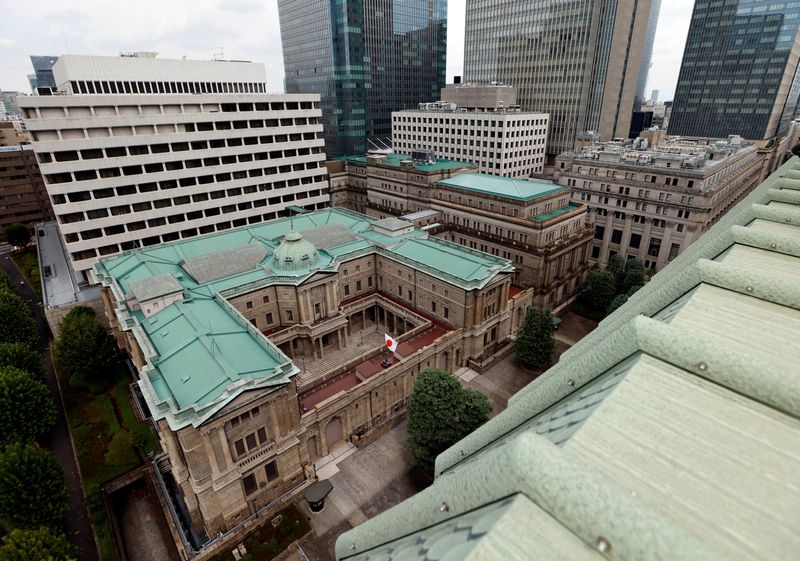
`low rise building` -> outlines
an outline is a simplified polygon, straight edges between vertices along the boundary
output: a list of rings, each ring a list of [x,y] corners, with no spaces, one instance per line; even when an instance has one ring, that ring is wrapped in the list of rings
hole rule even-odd
[[[197,533],[215,537],[255,514],[267,512],[301,492],[314,476],[312,465],[339,447],[365,442],[402,416],[419,371],[433,366],[453,372],[463,365],[477,365],[510,340],[532,303],[532,293],[512,286],[514,267],[510,261],[439,239],[396,218],[378,220],[343,209],[334,208],[102,258],[91,272],[101,286],[105,307],[119,345],[128,352],[139,373],[139,388],[157,426],[165,457],[161,467],[173,477]],[[383,341],[386,332],[399,343],[393,353]]]
[[[558,308],[571,301],[577,293],[586,269],[592,229],[587,226],[587,206],[577,201],[570,201],[570,188],[548,182],[500,177],[479,173],[475,164],[442,159],[416,161],[402,153],[348,157],[327,163],[330,176],[332,200],[336,206],[342,206],[377,217],[404,216],[410,221],[438,237],[510,260],[515,265],[514,283],[523,288],[533,287],[537,307]]]
[[[15,146],[0,146],[0,230],[9,224],[20,223],[30,226],[40,221],[53,219],[53,210],[48,197],[43,179],[39,171],[38,162],[30,145],[19,145]]]
[[[590,220],[595,229],[590,258],[592,262],[604,265],[611,256],[617,254],[642,260],[647,268],[661,269],[700,236],[757,184],[763,160],[756,147],[742,142],[739,137],[731,137],[730,142],[705,139],[686,140],[675,137],[661,140],[657,146],[651,148],[645,139],[623,142],[607,142],[593,143],[579,152],[568,152],[558,156],[556,166],[557,182],[572,189],[573,202],[587,203],[591,209]]]
[[[420,103],[417,109],[409,109],[392,112],[392,141],[395,151],[409,153],[418,149],[429,149],[438,157],[477,163],[481,172],[500,176],[522,178],[542,176],[544,168],[544,156],[547,139],[549,114],[539,112],[521,112],[516,102],[516,89],[506,85],[465,84],[448,86],[442,90],[442,102]]]

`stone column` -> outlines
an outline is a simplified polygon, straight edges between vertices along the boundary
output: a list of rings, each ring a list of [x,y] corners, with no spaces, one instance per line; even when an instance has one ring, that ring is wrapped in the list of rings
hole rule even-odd
[[[272,436],[271,437],[276,440],[280,437],[282,433],[281,428],[280,422],[275,409],[276,407],[276,401],[271,401],[268,405],[270,419],[275,429],[272,432],[275,434],[270,435],[268,430],[268,437]],[[279,401],[285,401],[284,399]]]
[[[228,465],[228,466],[232,466],[233,462],[230,451],[228,440],[223,429],[218,429],[217,432],[224,457]]]
[[[207,459],[208,459],[212,474],[212,479],[216,479],[219,477],[220,473],[219,467],[214,453],[210,438],[209,432],[202,433],[203,444]]]

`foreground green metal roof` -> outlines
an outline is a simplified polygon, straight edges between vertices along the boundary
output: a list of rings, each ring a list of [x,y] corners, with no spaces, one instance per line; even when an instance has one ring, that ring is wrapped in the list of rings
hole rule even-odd
[[[498,273],[511,273],[514,269],[509,261],[452,244],[416,230],[392,236],[375,231],[373,219],[345,209],[325,210],[177,242],[135,250],[100,260],[93,269],[95,280],[112,289],[118,305],[117,314],[122,329],[132,331],[142,349],[146,362],[139,384],[155,419],[165,418],[174,430],[191,423],[196,427],[245,390],[284,384],[298,371],[289,359],[224,299],[273,284],[299,284],[317,271],[335,272],[340,264],[359,256],[376,252],[468,289],[479,288],[490,282]],[[146,318],[141,310],[128,310],[126,301],[137,294],[141,299],[175,295],[177,286],[183,299]],[[287,245],[300,244],[302,251],[288,251]],[[292,268],[285,265],[286,256],[292,256]],[[301,259],[313,251],[314,259]]]
[[[800,279],[800,159],[794,158],[769,178],[596,329],[560,357],[558,363],[510,399],[507,409],[436,458],[436,482],[424,491],[339,537],[335,548],[338,559],[457,559],[782,560],[796,558],[800,547]]]
[[[533,180],[516,179],[480,173],[463,173],[435,182],[437,184],[526,202],[567,190],[565,186]]]
[[[435,163],[429,164],[414,163],[413,167],[418,170],[423,171],[442,171],[458,169],[469,167],[477,167],[476,163],[449,160],[441,158],[437,158]],[[411,156],[407,154],[398,153],[386,154],[385,159],[381,160],[378,164],[394,167],[400,167],[401,162],[411,160]],[[367,156],[345,156],[336,159],[354,163],[367,164]]]

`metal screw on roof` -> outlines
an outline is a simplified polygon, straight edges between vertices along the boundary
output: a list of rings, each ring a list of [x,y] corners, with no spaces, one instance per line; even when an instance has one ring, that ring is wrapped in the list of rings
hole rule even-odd
[[[356,548],[356,546],[353,542],[350,546],[350,550],[355,550]]]
[[[786,216],[785,221],[786,223],[790,223],[791,222],[791,218],[787,217]]]
[[[777,248],[777,244],[773,243],[771,243],[770,246],[771,249],[775,249]]]
[[[702,362],[698,364],[698,368],[699,370],[704,372],[708,370],[708,366],[707,363],[703,362]]]
[[[746,292],[751,293],[753,292],[754,288],[752,285],[749,285],[745,287]]]
[[[569,386],[574,387],[576,383],[574,380],[570,379],[569,378],[568,382],[567,382]]]
[[[448,502],[443,502],[440,507],[440,511],[444,512],[448,512],[449,510],[449,505],[446,503]]]
[[[608,540],[601,536],[597,540],[596,546],[598,551],[602,553],[608,552],[611,548],[611,544]]]

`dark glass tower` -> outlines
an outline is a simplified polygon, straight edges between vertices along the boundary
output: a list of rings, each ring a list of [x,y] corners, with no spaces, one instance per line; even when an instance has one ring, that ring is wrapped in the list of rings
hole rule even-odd
[[[669,126],[669,133],[687,136],[720,137],[736,134],[752,140],[769,139],[785,131],[796,110],[800,86],[797,74],[800,46],[796,39],[800,22],[800,2],[775,2],[771,0],[727,0],[721,4],[716,0],[696,0],[673,105]]]
[[[368,147],[367,139],[391,139],[391,112],[438,99],[440,90],[445,85],[447,0],[278,0],[287,93],[320,93],[325,130],[326,152],[329,156],[364,153]]]
[[[35,73],[27,76],[32,90],[35,94],[37,87],[56,87],[52,67],[58,60],[58,56],[38,56],[32,55],[30,58]]]

